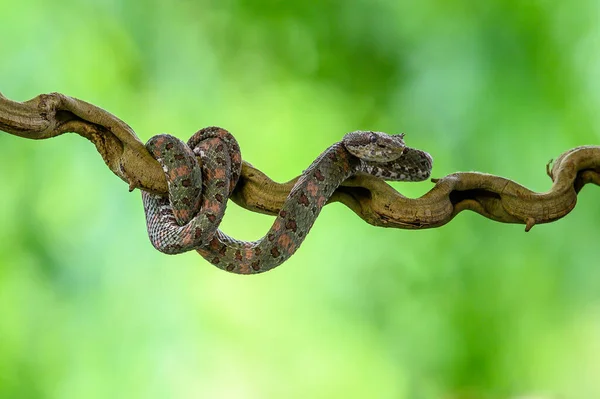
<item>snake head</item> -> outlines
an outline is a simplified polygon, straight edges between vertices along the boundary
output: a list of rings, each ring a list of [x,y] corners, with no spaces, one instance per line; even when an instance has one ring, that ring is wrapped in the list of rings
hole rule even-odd
[[[365,161],[380,162],[390,162],[400,157],[403,153],[406,146],[403,139],[404,134],[394,135],[389,135],[383,132],[363,131],[355,131],[345,135],[342,142],[348,151],[353,155]]]

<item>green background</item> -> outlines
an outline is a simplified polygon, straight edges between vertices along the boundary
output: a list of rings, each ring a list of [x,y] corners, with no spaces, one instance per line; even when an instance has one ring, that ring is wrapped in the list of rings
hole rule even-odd
[[[236,276],[216,269],[194,253],[168,257],[154,250],[148,241],[139,192],[132,192],[108,170],[91,144],[75,134],[38,142],[0,133],[0,398],[516,398],[534,394],[544,398],[600,398],[600,284],[599,251],[600,189],[586,186],[575,210],[564,219],[523,233],[524,226],[495,223],[466,212],[442,228],[418,231],[372,228],[339,203],[327,206],[298,252],[278,269],[259,276]],[[164,131],[185,139],[203,126],[217,125],[229,129],[238,138],[244,158],[279,182],[298,175],[323,150],[351,130],[368,129],[405,134],[408,145],[429,151],[435,159],[433,174],[437,178],[456,171],[476,170],[506,176],[540,192],[550,188],[544,164],[577,144],[600,144],[600,3],[596,1],[440,1],[354,0],[305,1],[246,0],[166,2],[0,0],[0,89],[6,97],[21,101],[55,90],[100,105],[131,125],[143,141]],[[230,205],[221,228],[239,239],[257,239],[267,231],[273,219]],[[393,184],[404,194],[416,198],[431,189],[431,182]]]

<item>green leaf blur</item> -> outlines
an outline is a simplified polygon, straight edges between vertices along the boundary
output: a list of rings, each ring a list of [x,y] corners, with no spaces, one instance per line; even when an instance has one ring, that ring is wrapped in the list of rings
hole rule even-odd
[[[562,220],[524,233],[524,226],[495,223],[472,213],[463,213],[443,228],[421,231],[372,228],[339,203],[326,207],[298,252],[279,268],[261,276],[236,276],[218,270],[194,253],[168,257],[154,250],[147,239],[139,192],[127,193],[127,186],[110,172],[89,142],[73,134],[37,143],[0,132],[0,398],[510,398],[538,395],[544,398],[600,398],[600,282],[599,253],[600,189],[586,186],[574,211]],[[505,176],[540,192],[551,187],[543,166],[574,145],[600,144],[600,2],[590,0],[567,2],[499,0],[478,1],[310,0],[136,1],[0,0],[0,92],[19,102],[54,90],[100,105],[129,123],[143,141],[164,131],[185,139],[202,127],[216,125],[229,129],[238,139],[244,158],[279,182],[296,176],[323,150],[351,130],[366,129],[405,134],[408,145],[429,151],[434,156],[434,177],[472,169]],[[231,204],[221,228],[239,239],[258,239],[268,230],[273,218],[254,214]],[[431,182],[393,184],[404,195],[416,197],[430,190]]]

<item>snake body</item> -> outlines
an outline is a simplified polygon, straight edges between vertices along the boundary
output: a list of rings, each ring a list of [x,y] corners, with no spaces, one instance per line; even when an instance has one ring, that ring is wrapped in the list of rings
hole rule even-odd
[[[209,127],[199,131],[191,137],[187,144],[172,136],[164,134],[152,137],[145,146],[162,166],[168,182],[169,194],[163,196],[142,191],[149,237],[155,248],[164,253],[173,254],[195,250],[212,264],[226,271],[241,274],[253,274],[267,271],[279,265],[293,255],[305,238],[320,212],[338,186],[349,177],[362,172],[388,180],[405,181],[420,181],[429,178],[433,160],[428,153],[405,146],[403,135],[388,135],[380,132],[358,131],[346,134],[343,140],[330,146],[304,171],[292,189],[269,231],[262,239],[250,242],[236,240],[218,229],[226,207],[227,200],[236,185],[241,169],[241,154],[236,140],[228,131],[217,127]],[[202,167],[198,163],[196,157],[201,157]]]

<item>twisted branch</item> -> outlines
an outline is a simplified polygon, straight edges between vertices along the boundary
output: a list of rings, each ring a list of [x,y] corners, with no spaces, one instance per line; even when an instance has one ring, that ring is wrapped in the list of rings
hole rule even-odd
[[[428,193],[417,199],[410,199],[403,196],[382,180],[371,176],[356,176],[342,183],[329,202],[341,202],[351,209],[366,222],[375,226],[414,229],[439,227],[447,223],[463,210],[471,210],[497,222],[526,224],[526,232],[536,224],[552,222],[566,215],[576,204],[577,194],[586,183],[600,184],[600,146],[584,146],[565,151],[551,166],[547,164],[547,173],[554,183],[547,193],[536,193],[511,180],[496,176],[477,172],[454,173],[440,179],[432,179],[436,184]],[[130,127],[115,116],[91,104],[58,93],[44,94],[22,103],[9,100],[0,94],[0,130],[28,139],[44,139],[57,136],[67,132],[74,132],[88,139],[94,144],[110,170],[129,184],[130,191],[136,188],[158,193],[166,193],[167,189],[165,177],[159,165],[152,157]],[[273,215],[277,214],[297,178],[282,184],[273,181],[259,170],[244,162],[241,177],[232,197],[233,201],[248,210]]]

